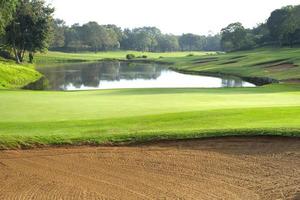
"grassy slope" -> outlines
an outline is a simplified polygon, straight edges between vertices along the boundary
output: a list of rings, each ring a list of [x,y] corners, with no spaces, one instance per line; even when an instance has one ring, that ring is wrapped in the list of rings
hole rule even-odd
[[[0,89],[8,88],[12,89],[13,88],[19,88],[24,86],[34,81],[39,79],[42,75],[36,71],[35,71],[33,67],[29,65],[18,65],[11,61],[7,61],[2,59],[0,59]]]
[[[127,54],[133,54],[137,56],[147,55],[147,57],[152,59],[156,59],[160,57],[182,57],[186,56],[190,54],[197,55],[204,55],[208,53],[204,52],[175,52],[157,53],[147,52],[127,51],[108,51],[110,52],[105,52],[93,53],[89,52],[85,53],[69,53],[55,52],[51,52],[36,54],[35,59],[36,63],[49,63],[66,62],[71,61],[69,62],[78,61],[96,61],[104,59],[125,59]]]
[[[274,48],[276,49],[268,48],[263,48],[250,51],[244,51],[218,55],[206,56],[199,57],[195,56],[191,57],[185,57],[184,59],[176,58],[168,58],[162,59],[166,61],[171,61],[176,63],[177,68],[190,71],[203,72],[223,73],[228,74],[240,76],[251,77],[268,77],[273,78],[278,80],[295,79],[300,79],[300,48]],[[296,65],[293,67],[279,67],[273,65],[278,65],[286,63],[290,63]]]
[[[0,91],[0,100],[5,103],[0,104],[0,147],[7,148],[36,145],[92,143],[144,140],[164,138],[192,138],[208,136],[257,134],[288,135],[300,135],[300,89],[300,85],[273,85],[260,88],[196,89],[134,89],[76,92],[45,92],[23,91]]]

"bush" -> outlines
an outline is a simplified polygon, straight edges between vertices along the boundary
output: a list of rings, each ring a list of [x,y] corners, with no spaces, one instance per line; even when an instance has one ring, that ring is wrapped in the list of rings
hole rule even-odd
[[[136,56],[133,54],[127,54],[126,57],[128,60],[134,59]]]
[[[0,57],[2,57],[6,59],[14,59],[13,55],[12,57],[11,55],[8,51],[0,50]]]
[[[147,55],[143,55],[142,58],[147,59],[149,57]]]
[[[185,57],[191,57],[195,55],[191,53],[192,54],[189,54]]]

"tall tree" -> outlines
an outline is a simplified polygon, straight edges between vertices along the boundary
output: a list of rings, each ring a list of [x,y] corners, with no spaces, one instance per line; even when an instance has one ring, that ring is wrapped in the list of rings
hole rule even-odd
[[[64,21],[60,19],[55,19],[52,24],[52,28],[51,31],[52,33],[51,38],[51,42],[50,47],[53,48],[59,48],[64,47],[65,43],[65,32],[67,28],[65,21]]]
[[[213,35],[211,34],[206,37],[205,38],[205,43],[203,49],[200,50],[209,51],[220,51],[221,49],[221,35],[219,34]]]
[[[229,25],[221,30],[221,45],[224,50],[229,51],[239,50],[251,48],[254,44],[254,39],[252,35],[245,29],[241,23],[237,22],[235,23],[229,24]]]
[[[15,58],[18,63],[22,62],[26,51],[30,53],[32,59],[33,58],[33,54],[38,51],[42,51],[48,47],[51,27],[51,23],[53,19],[52,16],[54,9],[50,7],[42,0],[21,0],[19,4],[17,5],[16,12],[13,19],[6,28],[6,43],[12,48]]]
[[[283,44],[285,36],[287,35],[287,31],[288,27],[287,20],[289,19],[291,12],[291,8],[290,6],[279,9],[278,9],[272,12],[270,17],[268,18],[267,23],[268,28],[270,32],[270,34],[273,40],[278,42],[281,46]]]
[[[201,36],[189,33],[190,34],[183,34],[183,35],[179,37],[179,42],[181,49],[181,50],[185,51],[189,51],[198,50],[202,49],[204,45],[203,37],[201,37]]]
[[[173,35],[162,35],[158,40],[158,46],[157,50],[160,51],[165,52],[170,51],[168,52],[174,51],[178,51],[180,49],[179,44],[178,37],[177,37]]]
[[[82,28],[82,38],[84,43],[89,46],[96,52],[100,50],[104,46],[104,42],[102,41],[106,40],[102,38],[106,37],[105,29],[102,27],[96,22],[90,22],[88,23],[83,25]]]
[[[18,0],[0,0],[0,35],[3,34],[5,28],[9,22],[12,18],[13,15],[15,11],[16,6],[18,2]]]
[[[294,44],[295,43],[299,42],[300,38],[300,5],[299,5],[291,8],[289,17],[287,18],[285,22],[286,24],[285,28],[286,28],[285,32],[284,32],[290,46],[292,47]]]

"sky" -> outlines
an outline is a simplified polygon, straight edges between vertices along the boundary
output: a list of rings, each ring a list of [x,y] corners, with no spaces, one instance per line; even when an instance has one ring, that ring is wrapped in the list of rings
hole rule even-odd
[[[55,17],[60,18],[66,21],[69,26],[75,23],[82,24],[91,21],[95,21],[101,24],[115,24],[123,28],[133,28],[145,26],[155,26],[162,30],[163,33],[177,34],[188,33],[201,34],[206,35],[210,33],[216,34],[224,27],[233,22],[241,22],[246,28],[251,28],[264,21],[269,17],[271,12],[276,9],[288,5],[295,5],[300,4],[300,0],[45,0],[56,8]]]

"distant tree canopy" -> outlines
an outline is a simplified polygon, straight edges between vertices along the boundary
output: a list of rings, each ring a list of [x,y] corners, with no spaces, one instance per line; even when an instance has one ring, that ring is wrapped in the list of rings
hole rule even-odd
[[[127,29],[123,30],[115,25],[100,25],[95,22],[90,22],[82,25],[76,24],[69,27],[64,25],[66,24],[62,20],[56,19],[53,24],[52,27],[54,31],[50,48],[54,50],[71,51],[95,51],[116,50],[120,49],[127,50],[145,51],[158,52],[188,50],[193,50],[197,51],[204,50],[208,50],[217,51],[221,50],[220,45],[220,35],[212,36],[201,36],[190,34],[185,34],[181,36],[177,36],[168,34],[163,34],[157,27],[143,27],[132,29],[133,30]]]
[[[221,45],[223,50],[228,51],[243,50],[266,45],[277,45],[281,46],[288,45],[291,47],[300,43],[300,5],[296,6],[287,6],[276,10],[272,12],[266,23],[260,24],[252,29],[245,29],[240,22],[233,23],[222,29],[221,34]]]
[[[252,34],[247,30],[243,27],[241,23],[237,22],[238,23],[233,23],[222,29],[221,32],[222,37],[221,40],[221,45],[223,49],[227,51],[240,50],[251,48],[254,44],[254,38]]]
[[[189,33],[180,35],[163,34],[157,27],[143,27],[123,30],[115,25],[110,24],[106,25],[100,25],[96,22],[89,22],[83,25],[75,24],[71,26],[67,26],[63,20],[59,19],[54,20],[52,16],[54,9],[45,3],[45,0],[0,0],[0,50],[5,48],[9,53],[14,55],[17,62],[22,62],[27,51],[31,62],[35,52],[42,51],[47,49],[70,52],[83,51],[95,51],[93,52],[112,50],[131,50],[156,52],[179,51],[231,51],[244,50],[267,45],[276,45],[281,46],[288,45],[291,47],[300,44],[300,5],[296,6],[287,6],[273,11],[265,23],[262,23],[251,29],[247,29],[239,22],[229,24],[229,25],[221,30],[220,34],[204,36]]]

